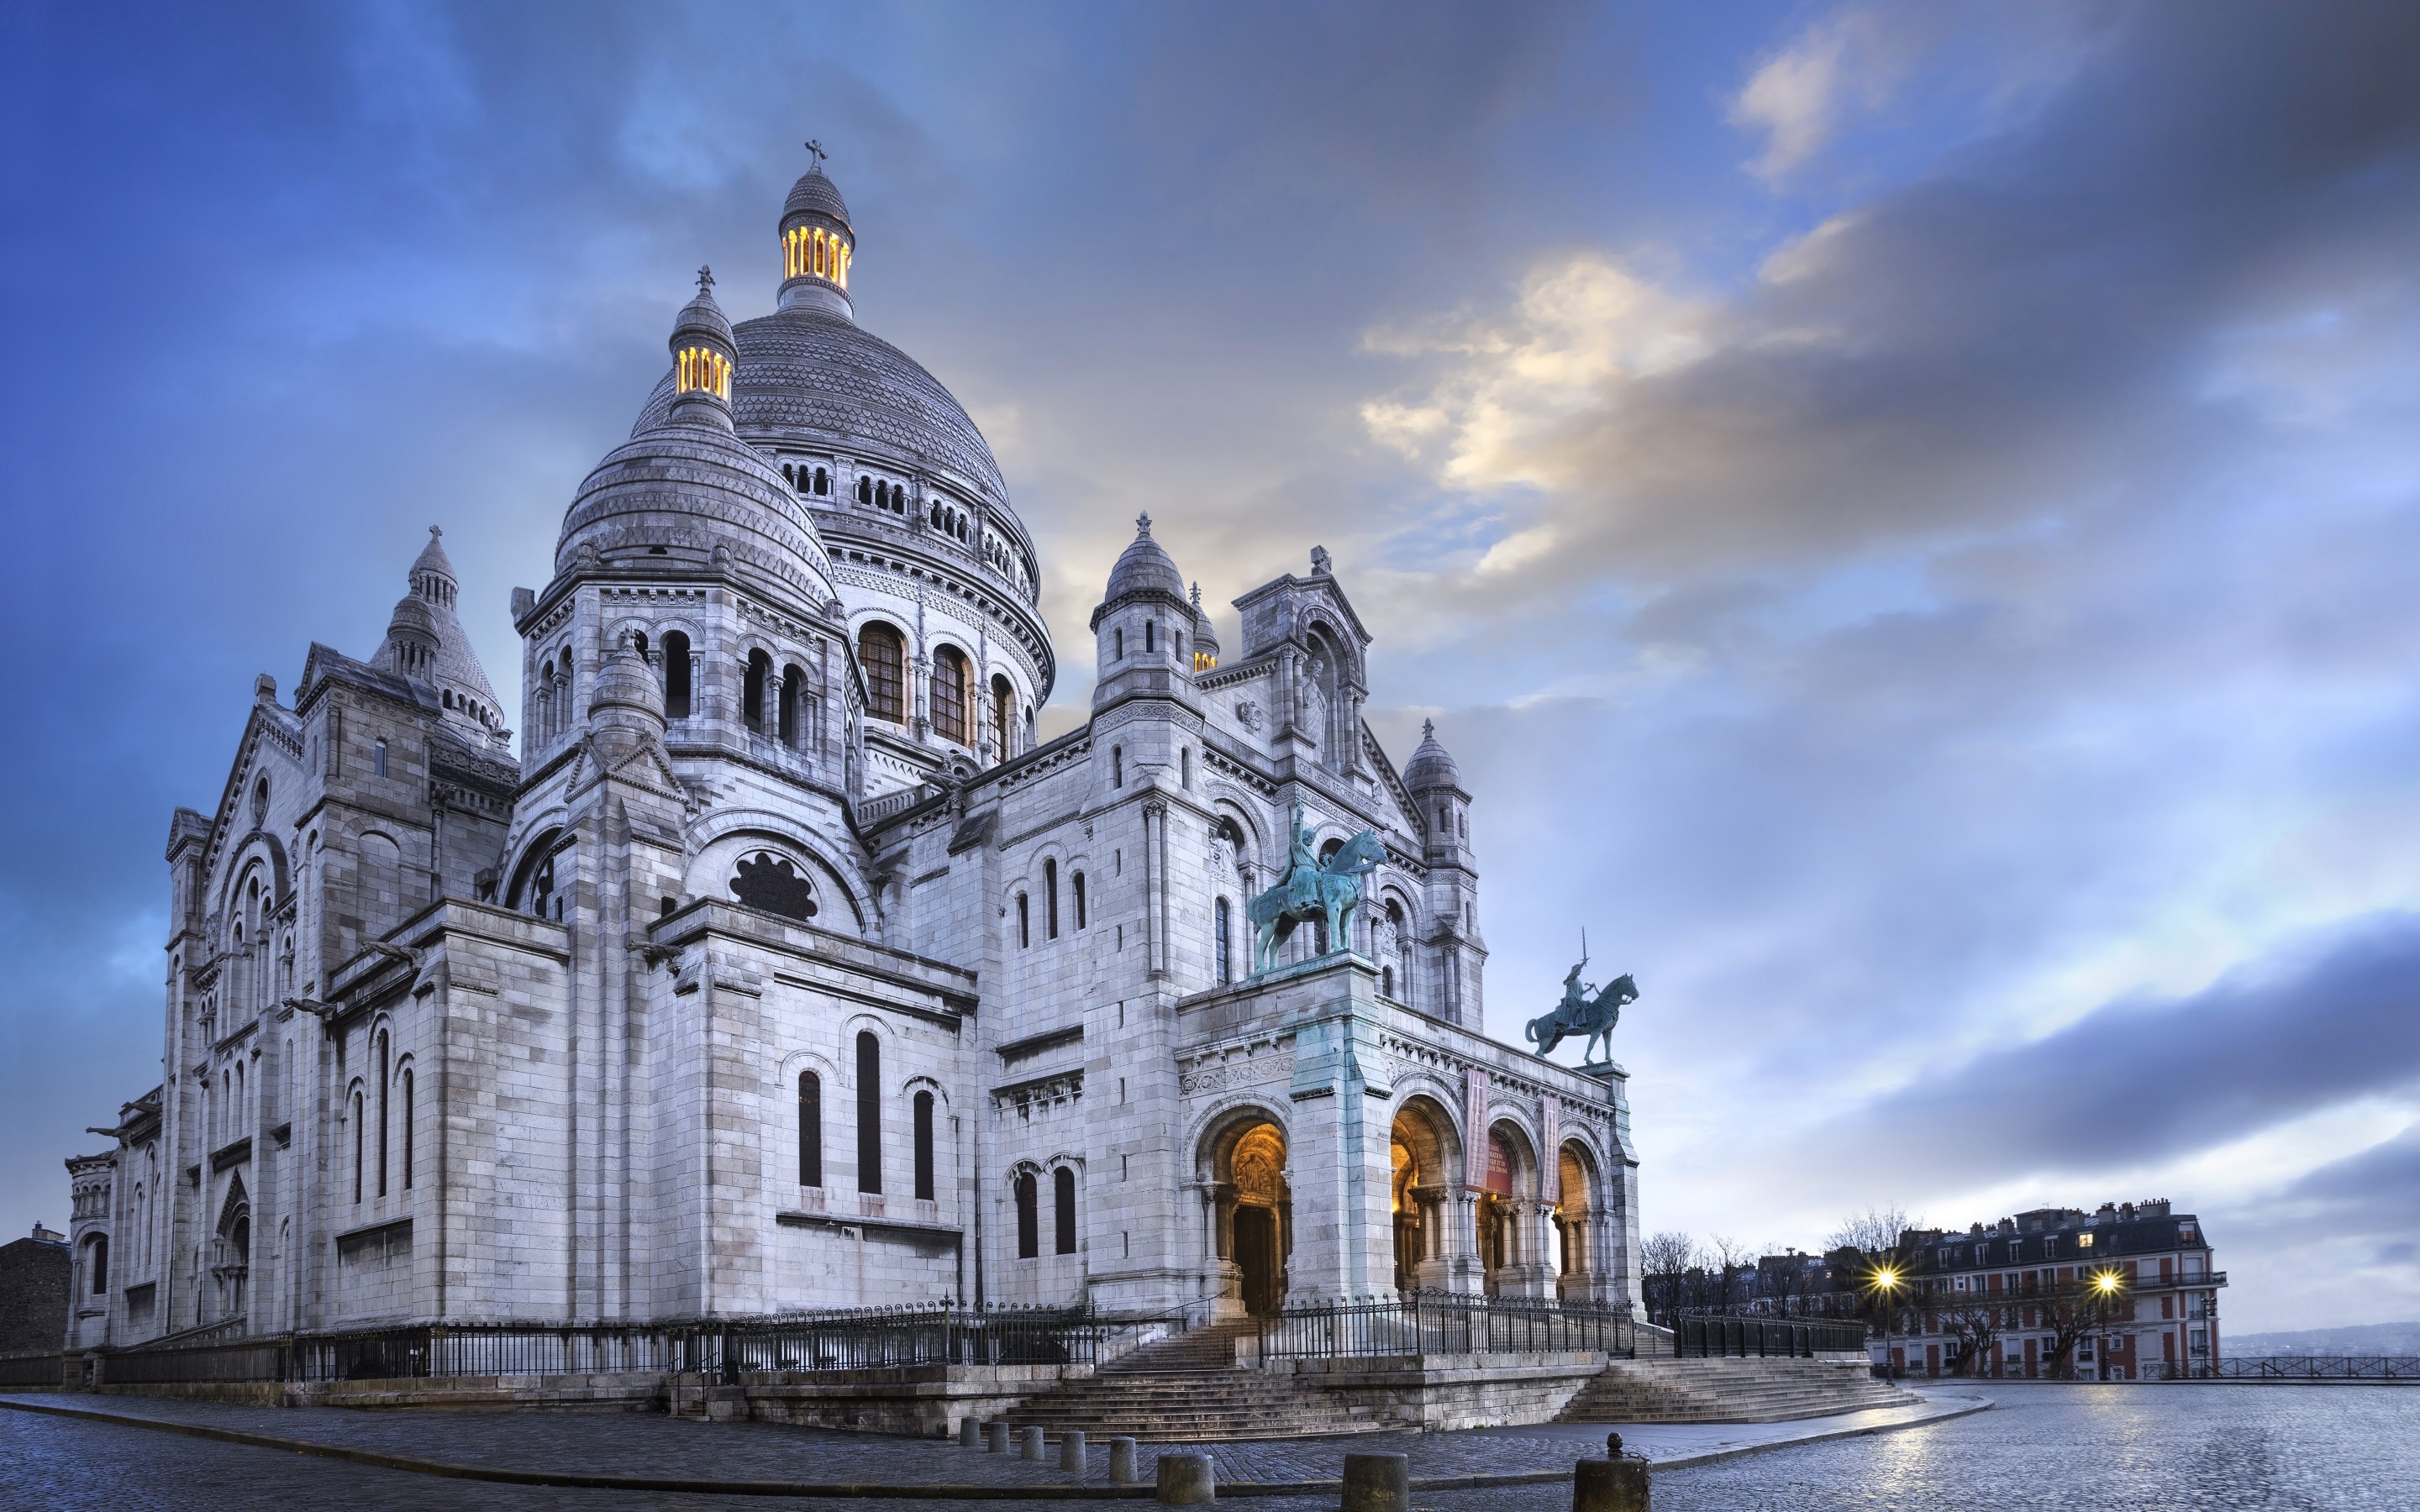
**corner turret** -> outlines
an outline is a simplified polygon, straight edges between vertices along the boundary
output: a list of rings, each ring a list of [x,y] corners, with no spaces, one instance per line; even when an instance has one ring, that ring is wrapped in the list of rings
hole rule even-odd
[[[1197,622],[1194,608],[1187,597],[1184,579],[1167,551],[1153,538],[1149,515],[1137,517],[1137,536],[1118,560],[1109,576],[1102,603],[1094,611],[1090,624],[1096,636],[1097,675],[1093,703],[1096,715],[1133,697],[1181,696],[1191,703],[1191,637]]]
[[[500,704],[456,614],[459,584],[442,544],[442,529],[431,525],[429,542],[409,570],[409,592],[396,604],[375,667],[435,687],[445,723],[462,736],[502,753],[508,749],[511,732],[503,726]]]

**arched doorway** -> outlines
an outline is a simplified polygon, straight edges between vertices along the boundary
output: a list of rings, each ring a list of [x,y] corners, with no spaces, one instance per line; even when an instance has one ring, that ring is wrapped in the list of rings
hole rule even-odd
[[[1459,1163],[1450,1118],[1435,1102],[1423,1096],[1408,1100],[1394,1118],[1390,1134],[1395,1267],[1394,1281],[1397,1290],[1443,1289],[1449,1285],[1450,1265],[1447,1211]]]
[[[1558,1244],[1556,1289],[1559,1298],[1566,1301],[1600,1300],[1596,1247],[1599,1242],[1597,1183],[1594,1161],[1585,1148],[1576,1142],[1565,1142],[1558,1151],[1559,1198],[1552,1219]]]
[[[1247,1314],[1261,1315],[1277,1312],[1284,1301],[1286,1266],[1292,1248],[1291,1192],[1286,1174],[1287,1149],[1283,1130],[1267,1117],[1251,1113],[1230,1123],[1214,1138],[1212,1167],[1218,1257],[1232,1265],[1235,1295]]]
[[[1476,1235],[1486,1292],[1492,1295],[1530,1295],[1540,1291],[1544,1273],[1541,1257],[1531,1252],[1536,1242],[1527,1220],[1537,1192],[1537,1169],[1527,1137],[1516,1125],[1499,1121],[1489,1129],[1486,1144],[1487,1163],[1475,1215]]]

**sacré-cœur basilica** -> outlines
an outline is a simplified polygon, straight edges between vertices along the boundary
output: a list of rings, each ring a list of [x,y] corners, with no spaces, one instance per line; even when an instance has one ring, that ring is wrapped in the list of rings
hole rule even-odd
[[[925,369],[854,322],[850,214],[818,163],[783,206],[776,308],[733,325],[706,280],[673,323],[671,369],[571,501],[545,585],[513,594],[525,692],[509,720],[456,617],[457,577],[433,533],[371,657],[312,645],[289,705],[265,676],[216,807],[172,818],[163,1079],[115,1119],[113,1149],[74,1161],[75,1348],[437,1322],[727,1319],[916,1303],[1217,1318],[1415,1290],[1618,1303],[1635,1296],[1636,1180],[1619,1071],[1574,1072],[1484,1038],[1472,799],[1433,732],[1399,769],[1363,723],[1370,639],[1326,556],[1236,596],[1237,643],[1221,639],[1145,517],[1090,617],[1097,679],[1086,725],[1042,744],[1033,718],[1059,674],[1035,549],[977,426]],[[1264,931],[1257,899],[1311,904]]]

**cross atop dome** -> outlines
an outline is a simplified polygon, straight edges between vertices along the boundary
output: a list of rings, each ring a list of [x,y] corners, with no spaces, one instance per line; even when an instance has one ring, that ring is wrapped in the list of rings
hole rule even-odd
[[[803,144],[811,156],[809,168],[794,184],[786,199],[779,224],[783,258],[783,308],[807,302],[846,316],[854,314],[845,291],[856,242],[847,207],[822,164],[828,155],[816,138]]]

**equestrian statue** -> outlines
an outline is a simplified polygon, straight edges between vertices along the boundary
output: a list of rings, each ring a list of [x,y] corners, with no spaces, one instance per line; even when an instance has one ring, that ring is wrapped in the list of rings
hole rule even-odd
[[[1351,921],[1363,898],[1363,880],[1384,858],[1384,845],[1369,828],[1353,837],[1323,862],[1314,852],[1315,832],[1305,825],[1302,806],[1295,807],[1287,871],[1276,885],[1249,901],[1246,916],[1257,933],[1256,973],[1274,969],[1278,952],[1298,923],[1320,921],[1325,923],[1329,953],[1349,949]]]
[[[1582,960],[1565,976],[1561,1001],[1552,1012],[1528,1022],[1524,1035],[1537,1046],[1536,1053],[1542,1057],[1551,1053],[1565,1036],[1586,1033],[1582,1064],[1598,1064],[1594,1052],[1602,1040],[1607,1062],[1610,1058],[1610,1034],[1618,1022],[1621,1007],[1637,999],[1638,994],[1631,974],[1624,973],[1600,990],[1581,982],[1581,972],[1589,962],[1584,940]]]

